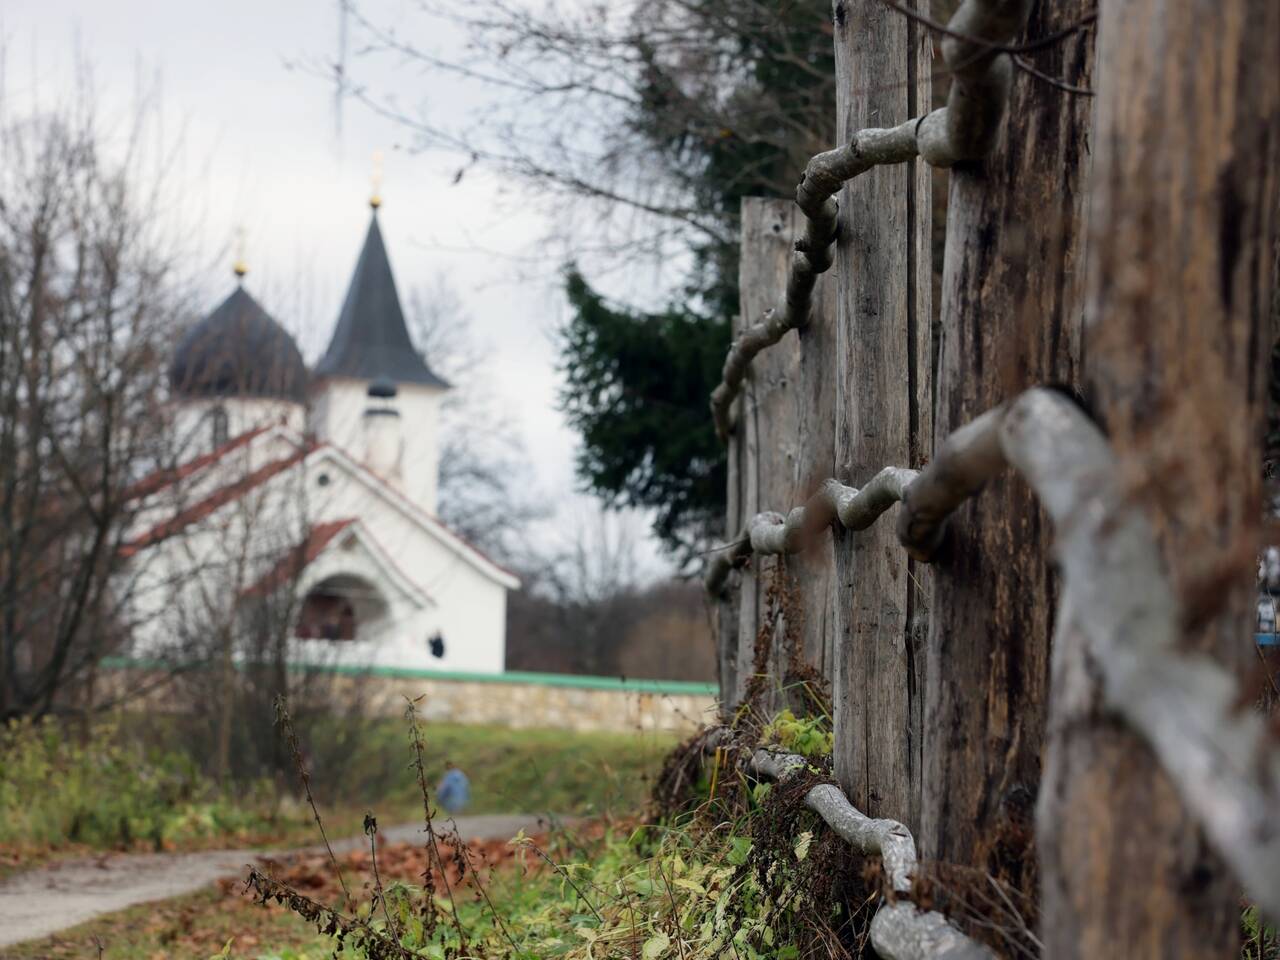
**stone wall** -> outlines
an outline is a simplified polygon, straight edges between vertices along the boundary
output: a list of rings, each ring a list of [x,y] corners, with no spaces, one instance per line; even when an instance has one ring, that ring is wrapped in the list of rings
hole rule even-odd
[[[412,678],[373,677],[361,679],[366,700],[375,711],[394,715],[404,711],[406,697],[419,699],[416,707],[426,721],[574,730],[655,731],[692,732],[715,715],[715,698],[708,693],[670,692],[624,688],[591,688],[519,682],[502,683]]]
[[[332,695],[338,702],[360,702],[368,713],[399,717],[411,698],[423,720],[433,722],[589,731],[667,731],[686,734],[715,719],[716,702],[713,686],[707,684],[524,673],[489,675],[384,670],[380,671],[335,671]],[[139,699],[149,708],[164,712],[190,709],[190,705],[179,702],[155,665],[109,660],[98,684],[99,696],[118,696],[130,689],[149,691]]]

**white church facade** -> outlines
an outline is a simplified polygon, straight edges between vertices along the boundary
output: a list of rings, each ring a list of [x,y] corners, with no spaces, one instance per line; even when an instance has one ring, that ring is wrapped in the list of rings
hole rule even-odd
[[[289,661],[362,667],[501,673],[504,667],[507,592],[520,586],[518,580],[436,518],[439,407],[449,386],[412,347],[375,209],[329,347],[313,369],[308,369],[293,339],[244,289],[242,267],[236,290],[177,343],[168,371],[173,396],[174,466],[142,479],[132,490],[138,509],[125,538],[135,657],[232,650],[243,657],[269,643],[287,643]]]

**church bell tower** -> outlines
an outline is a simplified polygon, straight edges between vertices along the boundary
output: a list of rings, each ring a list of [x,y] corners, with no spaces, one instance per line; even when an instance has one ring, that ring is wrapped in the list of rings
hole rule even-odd
[[[373,214],[329,347],[314,370],[314,424],[317,435],[362,459],[364,464],[432,515],[437,507],[439,403],[450,384],[432,371],[410,338],[379,223],[380,197],[375,193],[370,202]]]

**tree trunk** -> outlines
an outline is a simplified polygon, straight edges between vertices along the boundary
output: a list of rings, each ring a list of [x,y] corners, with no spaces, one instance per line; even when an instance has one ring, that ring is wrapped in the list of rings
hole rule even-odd
[[[923,802],[917,837],[924,857],[1000,872],[1034,898],[1032,815],[1040,777],[1053,613],[1058,596],[1048,521],[1024,480],[1007,472],[957,512],[933,567],[931,633],[926,661]],[[1078,377],[1082,295],[1083,201],[1088,167],[1089,99],[1072,96],[1023,74],[1014,81],[1002,139],[987,159],[952,167],[947,215],[946,257],[943,269],[935,442],[1034,384],[1075,384]],[[1035,55],[1036,68],[1084,87],[1091,81],[1093,34],[1081,32]],[[1094,8],[1093,0],[1046,0],[1036,5],[1024,35],[1045,36],[1078,21]]]
[[[1114,0],[1100,7],[1097,130],[1089,214],[1085,385],[1133,492],[1154,523],[1181,607],[1179,643],[1232,666],[1242,665],[1253,626],[1255,551],[1261,506],[1258,455],[1266,381],[1263,375],[1280,122],[1280,6],[1272,0]],[[1043,932],[1047,957],[1224,958],[1238,955],[1238,884],[1212,852],[1146,745],[1098,707],[1099,692],[1078,635],[1068,630],[1055,648],[1050,734],[1039,818],[1043,868]]]
[[[783,512],[803,502],[811,488],[831,473],[832,436],[821,432],[817,405],[825,401],[828,421],[835,396],[824,397],[820,374],[822,358],[814,352],[829,349],[835,321],[821,283],[816,292],[810,322],[801,335],[789,335],[754,358],[739,401],[739,419],[731,441],[731,501],[730,530],[735,532],[763,510]],[[813,662],[819,669],[832,644],[823,635],[828,626],[820,612],[830,606],[830,546],[793,558],[755,557],[741,577],[738,609],[735,702],[739,704],[750,689],[760,691],[753,706],[765,719],[785,703],[808,709],[800,663]],[[801,228],[804,217],[790,200],[745,198],[742,205],[742,243],[740,289],[742,326],[752,324],[783,303],[794,240]],[[818,612],[810,623],[809,611]]]
[[[215,770],[215,779],[221,786],[230,782],[230,761],[235,693],[235,671],[233,655],[233,632],[229,626],[222,634],[219,652],[219,669],[220,675]]]
[[[840,194],[841,224],[835,267],[838,277],[836,372],[836,477],[846,483],[860,487],[885,466],[920,466],[931,431],[930,232],[929,172],[922,161],[874,168],[847,184]],[[892,518],[885,518],[864,531],[838,531],[835,550],[837,642],[834,686],[837,776],[854,804],[866,813],[915,824],[920,794],[920,689],[923,667],[925,573],[909,564],[895,537]],[[861,127],[892,127],[927,111],[930,101],[931,45],[922,27],[878,0],[837,0],[834,7],[839,142],[847,142]],[[924,0],[914,6],[927,15]]]

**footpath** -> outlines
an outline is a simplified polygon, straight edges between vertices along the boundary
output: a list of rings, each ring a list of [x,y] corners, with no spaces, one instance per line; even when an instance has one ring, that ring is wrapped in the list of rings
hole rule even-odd
[[[244,875],[247,866],[267,854],[311,853],[324,848],[311,846],[294,850],[240,849],[176,853],[135,854],[111,853],[64,861],[12,875],[0,883],[0,948],[57,933],[99,916],[139,904],[185,895],[225,877]],[[454,818],[463,840],[498,839],[513,836],[522,829],[530,833],[545,829],[549,821],[535,815],[465,815]],[[408,824],[379,829],[379,838],[386,842],[410,842],[425,838],[422,824]],[[362,836],[333,842],[335,854],[367,845],[368,839]]]

